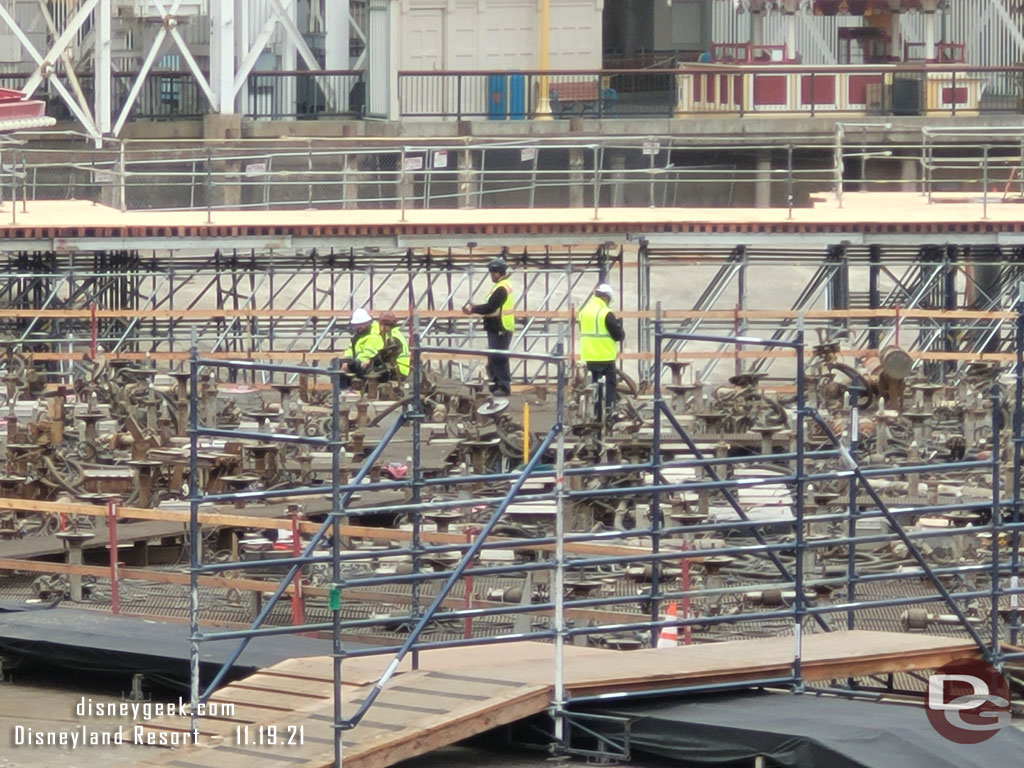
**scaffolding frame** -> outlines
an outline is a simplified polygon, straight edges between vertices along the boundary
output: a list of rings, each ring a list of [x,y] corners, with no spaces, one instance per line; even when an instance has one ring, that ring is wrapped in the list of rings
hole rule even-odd
[[[561,341],[552,355],[510,352],[506,355],[556,367],[558,384],[556,419],[528,460],[513,471],[425,478],[420,463],[422,410],[419,380],[425,352],[474,356],[485,351],[421,347],[414,332],[412,397],[350,483],[341,484],[338,428],[339,370],[203,359],[194,346],[190,363],[190,479],[192,595],[193,705],[207,700],[250,638],[294,632],[332,631],[334,653],[336,765],[341,765],[341,733],[359,723],[409,653],[417,667],[419,650],[535,639],[555,642],[553,718],[555,748],[568,749],[566,720],[601,696],[565,697],[561,650],[565,643],[609,633],[640,632],[654,644],[661,628],[735,627],[750,622],[793,637],[794,653],[790,674],[739,683],[686,686],[623,695],[687,693],[736,687],[785,686],[797,693],[807,689],[802,672],[802,645],[805,632],[858,627],[858,614],[876,608],[940,604],[995,668],[1024,655],[1014,649],[1020,630],[1021,451],[1024,444],[1024,294],[1016,302],[1013,434],[1001,433],[1001,392],[995,385],[990,393],[991,453],[988,457],[936,463],[914,462],[893,467],[863,467],[857,457],[858,431],[852,428],[844,441],[806,398],[804,324],[798,319],[793,340],[743,338],[743,344],[794,350],[797,368],[793,449],[782,453],[732,457],[707,455],[671,408],[661,378],[663,354],[674,342],[737,343],[737,337],[670,332],[658,311],[654,321],[653,427],[649,460],[583,467],[566,461],[566,355]],[[198,575],[245,570],[247,562],[202,564],[197,512],[202,501],[254,500],[325,494],[324,487],[204,495],[195,481],[200,438],[226,436],[263,442],[301,440],[329,447],[332,458],[331,513],[300,556],[274,561],[290,569],[250,629],[201,634],[198,621]],[[331,439],[232,431],[199,426],[197,388],[202,367],[258,368],[330,377],[333,408]],[[742,600],[734,612],[700,615],[687,609],[677,619],[662,619],[662,606],[672,600],[684,604],[747,594],[751,585],[678,584],[664,569],[674,562],[693,564],[727,556],[761,557],[765,570],[779,573],[772,587],[792,592],[790,600],[758,611]],[[385,510],[408,510],[414,527],[411,545],[378,551],[376,555],[410,557],[412,573],[348,579],[341,565],[366,554],[341,550],[342,518]],[[350,651],[343,648],[343,629],[378,624],[380,619],[341,621],[344,589],[410,584],[409,633],[392,645]],[[950,504],[891,505],[871,484],[881,478],[970,471],[989,479],[992,493]],[[282,627],[259,626],[303,565],[322,562],[331,563],[331,622]],[[450,608],[445,599],[471,566],[474,577],[549,573],[554,581],[546,599],[509,606]],[[611,623],[582,625],[576,618],[638,603],[636,594],[573,598],[567,592],[577,575],[589,569],[640,563],[650,567],[650,588],[642,592],[641,613],[625,611]],[[649,499],[648,523],[630,531],[571,532],[564,529],[566,505],[596,499],[638,497]],[[473,540],[461,545],[428,545],[422,530],[422,514],[431,510],[462,508],[469,505],[493,509]],[[382,654],[393,658],[353,717],[341,717],[340,682],[343,659]],[[486,540],[514,501],[554,502],[554,533],[540,537]],[[542,628],[447,640],[423,639],[427,626],[437,620],[468,622],[531,614],[550,617]],[[673,493],[720,492],[736,517],[666,525],[662,511]],[[413,433],[412,470],[407,480],[363,483],[380,451],[406,425]],[[973,564],[945,565],[931,561],[921,546],[937,537],[989,536],[991,552]],[[789,490],[791,514],[757,520],[746,513],[741,497],[744,489],[782,484]],[[858,547],[893,541],[905,547],[914,568],[864,573],[858,562]],[[242,641],[205,692],[197,679],[199,644],[217,640]],[[956,510],[992,510],[991,519],[968,529],[908,530],[907,521]],[[552,560],[499,566],[474,565],[476,556],[498,546],[555,550]],[[408,503],[346,509],[350,493],[398,488],[410,490]],[[838,511],[810,510],[811,485],[845,481],[848,495]],[[573,556],[573,545],[622,542],[625,538],[650,540],[645,553]],[[843,576],[807,572],[815,552],[845,548]],[[913,579],[928,585],[928,593],[871,597],[870,586],[884,582],[907,585]],[[430,489],[475,486],[494,490],[474,498],[428,499]],[[422,568],[424,556],[455,551],[459,559],[449,572],[429,572]],[[700,535],[740,531],[755,541],[703,547]],[[770,462],[781,464],[782,471],[752,476],[738,472]],[[1013,482],[1004,491],[1003,442],[1013,442],[1008,464]],[[825,586],[841,592],[840,600],[822,602],[810,594]],[[811,536],[809,527],[835,524],[838,535]],[[331,531],[330,554],[315,554],[316,543]],[[856,393],[850,399],[849,424],[859,424]],[[700,472],[694,479],[678,479],[673,472],[688,467]],[[426,606],[422,591],[434,583],[443,584]],[[887,525],[874,534],[861,527],[873,520]],[[820,438],[817,448],[806,441],[811,426]],[[542,481],[542,489],[526,493],[526,481]],[[984,609],[969,617],[966,606],[979,602]],[[628,478],[626,485],[608,485],[602,479]],[[779,527],[792,531],[792,539],[778,535]],[[584,478],[599,478],[597,485],[581,485]],[[963,583],[956,589],[946,585],[950,577]],[[829,689],[855,696],[856,688]],[[554,464],[543,467],[553,448]]]

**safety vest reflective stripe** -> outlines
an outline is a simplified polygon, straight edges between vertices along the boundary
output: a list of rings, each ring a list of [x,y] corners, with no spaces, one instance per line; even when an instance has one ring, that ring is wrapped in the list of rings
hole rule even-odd
[[[411,360],[409,344],[403,333],[396,327],[392,327],[387,335],[386,341],[397,340],[401,346],[401,351],[396,361],[396,366],[400,375],[404,377],[408,375],[411,365]]]
[[[377,321],[373,321],[368,331],[353,342],[350,355],[362,364],[368,363],[383,349],[384,341],[381,335],[379,325]]]
[[[610,311],[604,300],[594,295],[585,304],[580,310],[577,317],[580,333],[580,359],[584,362],[604,362],[617,360],[617,344],[608,332],[605,324],[606,318]]]
[[[505,331],[510,332],[514,331],[514,298],[511,283],[506,279],[502,279],[493,285],[491,292],[492,295],[498,288],[504,288],[506,292],[506,297],[505,301],[499,310],[488,316],[499,316],[502,326]]]

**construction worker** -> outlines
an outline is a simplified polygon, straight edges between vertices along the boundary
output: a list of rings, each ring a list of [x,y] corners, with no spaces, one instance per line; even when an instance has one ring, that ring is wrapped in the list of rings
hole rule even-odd
[[[408,375],[410,369],[411,359],[409,344],[395,315],[390,312],[385,312],[377,319],[384,345],[382,356],[387,364],[393,364],[399,379],[405,379]]]
[[[348,357],[343,360],[341,381],[342,387],[349,387],[354,379],[365,379],[372,373],[378,373],[384,369],[379,355],[385,344],[378,324],[364,308],[358,308],[353,312],[350,322],[352,339]]]
[[[625,337],[621,322],[609,308],[614,292],[608,283],[600,283],[577,314],[580,337],[580,360],[586,364],[594,383],[603,382],[605,407],[609,413],[617,400],[616,370],[618,345]],[[599,400],[595,405],[598,418],[602,418],[602,404]]]
[[[484,317],[484,326],[487,336],[489,349],[507,351],[510,347],[514,326],[514,297],[511,284],[507,278],[507,265],[502,259],[495,259],[489,263],[488,268],[492,286],[487,302],[482,304],[466,303],[462,309],[464,314],[476,314]],[[489,355],[487,369],[491,381],[490,392],[498,396],[509,396],[511,384],[510,359],[504,355]]]

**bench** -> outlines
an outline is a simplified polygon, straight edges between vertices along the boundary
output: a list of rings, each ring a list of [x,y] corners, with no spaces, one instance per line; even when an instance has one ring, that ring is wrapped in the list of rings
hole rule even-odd
[[[613,88],[600,88],[595,80],[554,83],[549,87],[549,96],[552,112],[560,117],[572,114],[577,111],[581,116],[591,111],[595,115],[611,112],[618,97],[617,91]]]

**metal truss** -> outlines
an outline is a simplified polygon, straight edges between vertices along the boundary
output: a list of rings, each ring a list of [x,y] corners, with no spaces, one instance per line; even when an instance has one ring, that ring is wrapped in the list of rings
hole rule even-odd
[[[672,324],[685,337],[709,325],[741,335],[748,331],[747,310],[758,309],[750,304],[748,290],[759,269],[798,265],[813,271],[790,305],[788,317],[773,318],[765,331],[773,341],[795,339],[798,314],[822,310],[837,311],[836,319],[812,322],[821,342],[839,341],[855,350],[881,350],[893,344],[914,352],[958,352],[978,354],[1013,349],[1005,335],[1006,320],[986,318],[942,319],[937,314],[961,309],[993,313],[1006,310],[1016,304],[1021,274],[1020,249],[977,246],[852,246],[845,242],[819,249],[762,248],[740,245],[727,249],[652,246],[645,243],[639,249],[641,296],[650,295],[651,272],[666,263],[700,263],[719,266],[689,311],[706,314]],[[737,356],[734,373],[769,373],[777,358],[765,357],[743,364]],[[698,380],[708,381],[722,359],[709,359],[697,372]],[[845,310],[886,310],[871,318],[842,317]],[[685,357],[686,338],[668,343],[666,350]],[[936,317],[920,317],[914,310],[934,310]],[[735,312],[732,320],[721,319],[722,310]],[[719,345],[716,350],[723,356],[732,345]]]
[[[420,312],[424,343],[456,350],[483,344],[478,325],[460,314],[461,304],[487,294],[486,261],[501,253],[511,265],[519,316],[514,348],[548,354],[577,307],[599,281],[617,283],[617,310],[638,313],[632,354],[640,379],[653,379],[651,329],[663,279],[683,277],[697,298],[680,320],[670,310],[663,321],[683,336],[666,341],[666,359],[694,361],[694,380],[712,381],[721,362],[731,361],[735,373],[771,374],[785,355],[758,356],[734,344],[697,344],[688,337],[698,333],[761,334],[775,342],[793,341],[801,312],[820,343],[837,341],[857,355],[895,345],[922,358],[916,363],[933,380],[944,370],[955,370],[948,355],[1012,352],[1005,310],[1014,305],[1022,272],[1018,250],[964,246],[889,247],[837,245],[821,249],[664,247],[639,244],[634,275],[625,270],[633,251],[612,243],[591,247],[445,248],[382,249],[377,246],[299,250],[289,253],[251,249],[141,254],[135,251],[0,252],[0,265],[10,277],[0,283],[0,301],[8,312],[0,321],[5,338],[69,360],[94,340],[108,355],[182,361],[194,337],[203,353],[261,359],[305,360],[328,357],[348,347],[346,320],[356,307],[406,316]],[[793,284],[789,310],[750,296],[751,286],[781,265],[802,267],[807,282]],[[430,365],[455,379],[473,376],[473,362],[439,354]],[[515,378],[526,382],[535,371],[518,361]],[[961,318],[948,313],[957,309],[968,310]]]
[[[248,79],[270,43],[277,41],[281,47],[280,71],[296,70],[297,55],[311,73],[325,68],[307,41],[309,31],[324,34],[326,66],[330,69],[349,69],[350,34],[367,39],[350,12],[349,0],[270,0],[264,18],[253,18],[254,5],[245,0],[207,0],[199,4],[182,0],[147,0],[123,14],[122,0],[76,0],[67,16],[55,19],[45,3],[22,5],[0,3],[0,24],[10,29],[35,69],[22,89],[29,97],[44,83],[53,88],[85,132],[94,139],[120,134],[131,115],[144,88],[160,74],[156,71],[162,57],[172,50],[182,60],[213,114],[234,115]],[[136,72],[126,95],[115,97],[114,75]],[[181,32],[188,25],[210,28],[208,44],[201,34],[194,41]],[[50,44],[44,51],[38,44],[37,26],[45,27]],[[115,58],[137,61],[131,70],[117,72]],[[134,40],[134,48],[115,52],[114,39]],[[309,29],[299,29],[300,7]],[[332,98],[347,101],[347,94],[332,93]],[[91,84],[91,104],[88,86],[79,80],[86,76]],[[155,35],[149,34],[154,24],[158,25]]]

